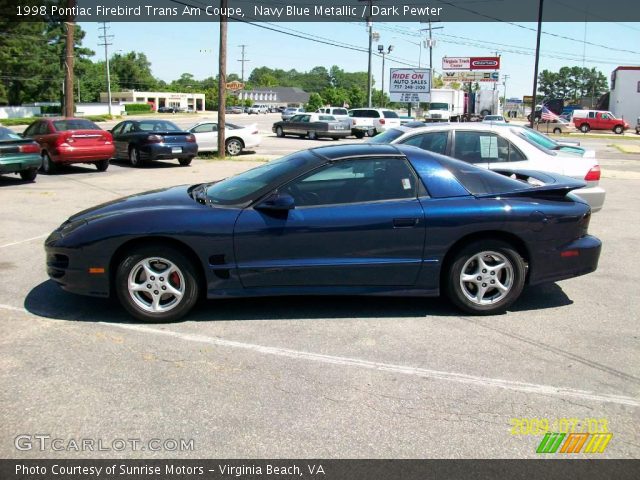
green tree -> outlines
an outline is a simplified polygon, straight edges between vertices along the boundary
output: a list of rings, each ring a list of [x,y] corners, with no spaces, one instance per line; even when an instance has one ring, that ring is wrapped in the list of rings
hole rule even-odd
[[[581,98],[586,97],[599,97],[608,90],[608,84],[606,76],[594,68],[590,69],[583,67],[573,66],[575,67],[563,67],[557,72],[546,70],[541,71],[538,78],[538,91],[543,97],[550,98],[562,98],[568,101],[577,101]]]
[[[324,104],[322,97],[319,94],[314,92],[310,94],[309,100],[307,104],[305,106],[305,110],[308,111],[312,112],[323,106]]]
[[[157,89],[158,81],[153,75],[151,71],[151,64],[144,53],[136,52],[131,52],[123,54],[115,54],[110,61],[110,71],[118,77],[121,89],[145,91]]]

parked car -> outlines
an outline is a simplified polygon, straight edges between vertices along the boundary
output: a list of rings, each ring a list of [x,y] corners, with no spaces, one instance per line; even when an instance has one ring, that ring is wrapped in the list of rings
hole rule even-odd
[[[390,130],[368,141],[375,144],[391,143],[412,145],[429,151],[448,156],[489,169],[501,169],[505,168],[531,170],[565,175],[586,182],[586,186],[574,192],[586,200],[595,213],[603,207],[606,192],[599,184],[601,172],[599,163],[594,154],[578,147],[564,147],[554,142],[545,146],[539,137],[549,138],[533,130],[521,126],[475,123],[453,123],[451,124],[433,124],[429,126],[412,128],[402,127]]]
[[[635,131],[636,129],[636,134],[640,135],[640,117],[637,118],[636,126]]]
[[[281,115],[281,120],[286,121],[290,119],[295,115],[302,113],[305,113],[305,109],[303,108],[288,107],[283,111]]]
[[[245,126],[240,126],[225,122],[225,150],[228,155],[233,156],[239,155],[245,148],[250,149],[259,146],[263,138],[259,133],[256,124]],[[218,148],[218,122],[207,121],[196,124],[187,130],[195,136],[199,152],[217,152]]]
[[[546,133],[552,133],[556,134],[567,133],[576,133],[577,131],[573,124],[567,121],[561,119],[557,119],[559,120],[542,121],[534,123],[534,128],[539,131]]]
[[[378,109],[360,108],[350,110],[349,115],[351,118],[351,133],[357,138],[362,138],[366,135],[373,136],[392,128],[401,126],[401,122],[399,117],[396,112],[385,109]]]
[[[337,120],[334,116],[314,113],[306,113],[293,116],[290,120],[277,122],[273,124],[272,131],[279,137],[283,137],[286,135],[296,135],[302,138],[307,137],[312,140],[320,138],[331,138],[335,140],[346,137],[350,135],[350,130],[347,123]]]
[[[243,108],[239,106],[229,106],[225,108],[225,113],[230,114],[242,114],[243,112]]]
[[[621,134],[630,127],[629,125],[625,120],[616,118],[611,112],[591,110],[576,110],[573,114],[573,120],[575,127],[580,129],[584,134],[592,130],[611,130],[617,134]]]
[[[158,113],[177,113],[178,111],[178,109],[174,107],[162,106],[164,107],[159,107],[157,110]]]
[[[196,155],[198,151],[198,146],[194,135],[181,129],[171,122],[164,120],[126,120],[118,124],[111,130],[115,147],[115,157],[129,160],[133,167],[142,167],[146,161],[177,159],[182,166],[188,166]]]
[[[484,115],[482,122],[487,123],[509,123],[507,119],[502,115],[486,115],[485,117]]]
[[[260,113],[264,114],[268,113],[268,106],[264,104],[254,104],[249,108],[248,113],[251,114],[260,114]]]
[[[40,154],[40,147],[38,143],[31,139],[25,138],[5,127],[0,126],[0,175],[10,173],[14,173],[19,174],[22,179],[28,181],[34,181],[42,162],[42,158]]]
[[[103,130],[94,123],[86,119],[78,118],[43,118],[32,123],[23,133],[24,138],[32,138],[40,145],[42,161],[42,170],[48,174],[55,173],[58,166],[79,163],[91,163],[95,165],[98,171],[106,171],[109,165],[109,160],[114,154],[114,146],[111,133]]]
[[[112,201],[71,216],[45,240],[47,271],[50,278],[68,292],[101,297],[116,296],[131,315],[145,322],[172,322],[187,314],[201,297],[214,298],[286,295],[391,295],[434,296],[444,292],[457,307],[471,314],[487,315],[505,311],[520,297],[525,284],[532,285],[585,275],[596,270],[602,243],[588,233],[590,206],[570,192],[583,186],[584,182],[549,173],[542,187],[412,147],[357,144],[300,151],[222,181],[167,188]]]
[[[336,119],[340,121],[350,125],[350,119],[349,114],[347,109],[342,107],[324,107],[316,110],[315,114],[316,113],[329,115],[333,115]]]

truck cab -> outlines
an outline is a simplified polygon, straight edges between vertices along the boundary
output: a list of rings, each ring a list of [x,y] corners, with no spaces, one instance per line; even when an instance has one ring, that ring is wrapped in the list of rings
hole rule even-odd
[[[629,124],[622,119],[618,119],[612,113],[607,111],[587,110],[574,111],[573,119],[574,125],[584,133],[586,133],[592,130],[611,130],[617,134],[621,134],[629,128]]]

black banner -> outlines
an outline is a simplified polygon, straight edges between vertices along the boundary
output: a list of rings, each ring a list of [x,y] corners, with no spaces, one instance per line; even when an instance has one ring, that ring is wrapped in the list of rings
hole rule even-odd
[[[637,480],[640,476],[640,460],[560,460],[554,459],[542,460],[323,460],[319,459],[283,460],[133,460],[66,460],[0,460],[0,480],[91,480],[95,479],[112,480],[165,480],[213,480],[303,479],[348,480],[504,480],[551,480],[555,479],[570,480]]]
[[[17,21],[38,21],[48,17],[74,17],[77,22],[218,22],[221,15],[234,20],[244,22],[349,22],[370,20],[376,22],[532,22],[537,21],[540,0],[494,0],[472,1],[446,0],[227,0],[226,8],[222,9],[220,0],[78,0],[71,10],[63,0],[0,0],[0,13],[2,17]],[[640,2],[636,0],[545,0],[542,20],[549,22],[640,22]]]

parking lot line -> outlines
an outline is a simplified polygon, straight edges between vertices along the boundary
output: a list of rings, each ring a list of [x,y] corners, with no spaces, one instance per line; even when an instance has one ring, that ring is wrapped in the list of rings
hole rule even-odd
[[[423,368],[377,362],[354,358],[328,355],[275,347],[239,342],[201,335],[181,333],[169,330],[162,330],[141,325],[98,322],[104,326],[136,331],[142,333],[174,337],[186,341],[247,350],[264,354],[328,364],[356,367],[419,377],[487,387],[500,388],[510,390],[550,396],[578,398],[590,401],[612,403],[636,407],[640,406],[640,399],[626,396],[610,394],[599,394],[594,392],[563,387],[522,382],[434,370]]]
[[[29,242],[35,240],[41,239],[47,237],[50,233],[46,233],[41,235],[18,241],[0,245],[0,248],[3,248]]]

